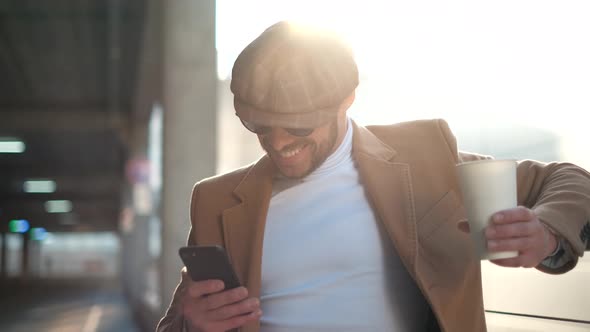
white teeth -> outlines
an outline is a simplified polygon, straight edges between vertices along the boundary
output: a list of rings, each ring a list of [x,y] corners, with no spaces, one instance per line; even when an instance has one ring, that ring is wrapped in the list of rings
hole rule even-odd
[[[296,155],[297,154],[302,150],[302,147],[300,147],[293,150],[288,151],[280,152],[281,157],[285,158],[289,158]]]

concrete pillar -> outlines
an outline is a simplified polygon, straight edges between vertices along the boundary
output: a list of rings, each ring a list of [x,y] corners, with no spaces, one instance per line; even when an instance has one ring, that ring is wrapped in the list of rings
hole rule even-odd
[[[6,232],[1,231],[3,232],[0,232],[0,240],[1,244],[0,251],[0,279],[5,279],[7,275],[7,262],[6,264],[7,256],[7,243],[6,245],[7,239]]]
[[[163,113],[164,117],[163,162],[161,287],[163,306],[167,306],[180,277],[179,272],[182,265],[177,250],[186,243],[189,226],[189,203],[191,190],[195,182],[206,177],[214,175],[216,160],[216,89],[217,83],[215,41],[215,0],[176,0],[163,2],[162,81]]]
[[[29,234],[28,232],[24,232],[23,234],[22,232],[22,241],[21,264],[21,280],[24,281],[28,279],[29,277],[29,271],[30,267],[29,264],[30,240]]]
[[[29,276],[32,278],[39,278],[41,275],[41,246],[40,242],[29,238],[30,243],[29,246]]]

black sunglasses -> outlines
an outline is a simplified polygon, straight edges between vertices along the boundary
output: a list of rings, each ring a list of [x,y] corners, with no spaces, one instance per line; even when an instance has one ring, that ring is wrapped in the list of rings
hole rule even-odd
[[[269,126],[258,125],[254,123],[248,122],[240,118],[243,125],[250,131],[258,135],[264,135],[270,133],[273,127]],[[299,137],[304,137],[308,136],[313,133],[316,128],[282,128],[291,135]]]

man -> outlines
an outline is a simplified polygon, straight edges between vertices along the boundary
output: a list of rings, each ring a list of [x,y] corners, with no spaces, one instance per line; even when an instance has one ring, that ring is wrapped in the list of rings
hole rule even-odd
[[[255,133],[267,154],[255,163],[231,173],[203,180],[194,187],[191,204],[191,229],[188,245],[220,245],[225,247],[244,287],[224,291],[220,280],[192,282],[185,271],[166,315],[159,324],[158,331],[223,331],[237,328],[247,331],[485,331],[480,264],[465,228],[465,217],[455,169],[456,163],[486,158],[481,155],[459,152],[453,135],[443,120],[419,121],[387,126],[361,127],[347,117],[346,112],[354,100],[358,79],[358,71],[351,50],[331,33],[301,28],[287,22],[280,22],[267,29],[240,54],[234,65],[231,86],[236,114],[247,129]],[[522,160],[518,166],[518,208],[498,212],[486,232],[490,251],[518,250],[519,257],[493,261],[502,266],[534,267],[549,273],[563,273],[573,268],[584,251],[590,213],[590,174],[571,164],[547,164]]]

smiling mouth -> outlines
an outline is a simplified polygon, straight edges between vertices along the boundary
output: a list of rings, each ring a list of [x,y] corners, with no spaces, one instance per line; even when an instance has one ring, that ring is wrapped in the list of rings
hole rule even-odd
[[[306,146],[300,146],[293,149],[290,149],[286,151],[283,151],[279,152],[279,155],[283,158],[290,158],[300,153],[302,149]]]

